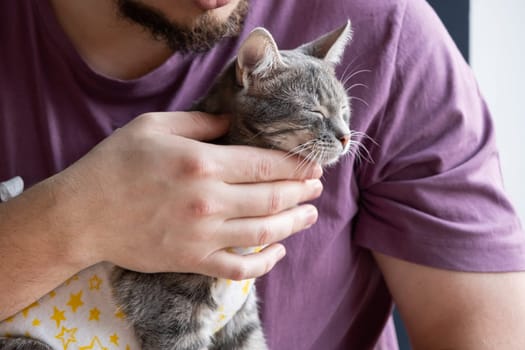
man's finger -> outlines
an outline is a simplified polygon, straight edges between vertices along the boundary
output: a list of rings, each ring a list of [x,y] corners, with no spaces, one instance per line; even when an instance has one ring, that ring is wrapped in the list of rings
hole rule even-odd
[[[279,181],[251,184],[243,184],[225,185],[222,190],[224,193],[219,197],[222,198],[220,207],[223,208],[221,214],[228,219],[232,219],[252,217],[258,217],[272,215],[294,207],[299,204],[319,197],[322,191],[322,185],[320,180],[297,181]]]
[[[207,263],[209,267],[204,273],[207,275],[234,280],[243,280],[262,276],[271,270],[277,262],[285,256],[285,248],[280,244],[274,244],[269,246],[257,253],[245,255],[241,255],[224,250],[217,251],[208,258]]]
[[[244,183],[265,182],[290,179],[291,180],[318,178],[322,177],[322,168],[317,164],[311,163],[307,163],[302,159],[298,157],[288,155],[280,151],[252,147],[244,146],[216,146],[214,150],[214,157],[217,161],[217,166],[221,178],[224,182],[231,183]]]
[[[301,231],[313,225],[317,220],[318,216],[317,209],[310,204],[299,206],[270,217],[260,218],[252,218],[238,219],[226,221],[216,234],[221,238],[221,244],[226,244],[236,247],[244,247],[263,246],[281,241],[287,238],[294,233]]]

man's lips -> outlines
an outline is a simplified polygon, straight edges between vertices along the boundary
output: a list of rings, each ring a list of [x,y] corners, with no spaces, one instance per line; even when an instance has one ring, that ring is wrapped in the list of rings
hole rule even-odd
[[[229,0],[194,0],[197,6],[204,10],[212,10],[226,5],[231,1]]]

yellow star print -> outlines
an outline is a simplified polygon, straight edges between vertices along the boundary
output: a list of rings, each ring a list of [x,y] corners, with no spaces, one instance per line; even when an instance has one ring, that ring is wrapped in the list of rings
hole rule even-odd
[[[68,285],[72,282],[78,280],[79,278],[79,276],[77,275],[75,275],[73,276],[67,280],[66,280],[65,284]]]
[[[35,302],[28,306],[24,309],[23,308],[22,313],[25,319],[26,317],[27,319],[30,310],[33,308],[38,307],[40,305],[37,300],[36,302]]]
[[[63,350],[67,350],[68,347],[70,343],[74,343],[78,341],[75,337],[75,334],[77,330],[77,328],[67,329],[66,327],[62,327],[61,332],[54,337],[60,340],[61,340],[63,346]]]
[[[65,312],[65,310],[59,310],[55,305],[53,313],[53,315],[49,318],[55,321],[56,323],[57,328],[59,327],[61,322],[66,320],[66,318],[64,314]]]
[[[38,318],[36,318],[32,321],[32,325],[35,327],[40,326],[41,322]]]
[[[76,294],[70,294],[70,298],[67,304],[65,305],[69,305],[74,313],[78,310],[77,309],[83,305],[84,305],[84,302],[82,300],[82,291],[81,291]]]
[[[89,289],[92,290],[99,290],[102,283],[102,281],[95,273],[89,280]]]
[[[99,321],[100,319],[100,310],[95,307],[96,308],[91,309],[90,312],[89,319],[87,320],[91,321],[94,320]]]
[[[110,342],[116,345],[117,346],[119,346],[118,342],[119,340],[119,338],[117,334],[115,333],[108,338],[110,338]]]
[[[252,285],[252,279],[245,281],[244,286],[243,284],[242,291],[245,296],[246,295],[249,293],[251,285]]]
[[[108,350],[108,348],[103,346],[97,336],[93,337],[89,345],[83,346],[78,349],[80,350]]]
[[[124,319],[126,315],[125,314],[122,310],[119,309],[117,312],[116,311],[114,315],[116,318],[123,319]]]

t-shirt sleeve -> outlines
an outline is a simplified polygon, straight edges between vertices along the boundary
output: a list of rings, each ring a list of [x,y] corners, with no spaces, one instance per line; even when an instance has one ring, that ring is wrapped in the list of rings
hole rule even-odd
[[[436,15],[424,1],[408,1],[400,22],[397,40],[394,74],[391,79],[386,107],[373,128],[365,131],[378,145],[369,147],[373,162],[364,163],[355,171],[360,190],[360,209],[354,225],[354,241],[360,246],[405,260],[434,267],[464,271],[512,271],[525,269],[525,236],[517,216],[504,190],[491,117],[471,71]]]

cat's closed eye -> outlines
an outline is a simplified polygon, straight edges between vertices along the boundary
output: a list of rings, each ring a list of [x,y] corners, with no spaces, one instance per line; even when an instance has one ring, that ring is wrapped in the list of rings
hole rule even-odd
[[[318,117],[322,118],[326,118],[325,112],[324,112],[320,110],[309,110],[309,112]]]

